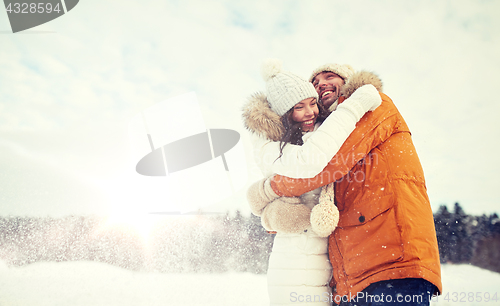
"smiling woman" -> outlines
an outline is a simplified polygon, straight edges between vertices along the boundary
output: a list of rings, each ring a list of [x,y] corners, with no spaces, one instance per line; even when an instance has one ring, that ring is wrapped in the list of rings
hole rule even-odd
[[[292,120],[300,124],[302,131],[309,132],[313,130],[319,111],[316,100],[315,98],[309,98],[303,100],[295,105],[292,112]]]

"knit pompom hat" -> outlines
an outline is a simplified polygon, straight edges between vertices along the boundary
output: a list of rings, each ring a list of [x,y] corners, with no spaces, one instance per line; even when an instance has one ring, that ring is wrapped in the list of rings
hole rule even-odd
[[[329,63],[331,64],[326,64],[319,67],[314,70],[311,75],[308,82],[312,82],[315,77],[319,74],[323,72],[332,72],[340,76],[346,82],[355,72],[355,71],[351,66],[346,64],[342,65],[343,64]]]
[[[294,74],[283,70],[281,61],[276,59],[266,59],[262,66],[262,76],[266,83],[267,93],[267,98],[272,110],[280,116],[282,116],[298,103],[307,98],[314,98],[318,101],[318,95],[313,85]]]

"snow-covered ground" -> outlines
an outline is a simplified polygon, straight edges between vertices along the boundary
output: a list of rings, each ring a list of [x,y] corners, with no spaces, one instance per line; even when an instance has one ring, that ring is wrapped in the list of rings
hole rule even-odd
[[[470,265],[463,264],[459,265],[455,265],[443,264],[442,269],[443,295],[439,296],[431,305],[441,306],[456,305],[500,305],[500,273],[493,272]],[[489,302],[485,301],[489,296]]]
[[[268,305],[266,282],[266,276],[244,273],[200,274],[170,274],[139,272],[134,272],[97,262],[41,262],[18,268],[9,268],[0,261],[0,306],[113,306],[200,305],[234,306],[245,305]],[[442,265],[444,294],[431,304],[438,306],[455,305],[500,305],[500,274],[492,272],[468,265]],[[490,302],[484,301],[486,291],[490,296]],[[498,301],[491,301],[495,293]],[[477,300],[482,296],[482,302]],[[448,292],[448,301],[445,300]]]

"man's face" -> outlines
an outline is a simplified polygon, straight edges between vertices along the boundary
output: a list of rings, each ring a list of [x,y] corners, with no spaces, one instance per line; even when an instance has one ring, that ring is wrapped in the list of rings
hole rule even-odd
[[[312,83],[314,86],[319,96],[320,103],[321,103],[328,109],[339,97],[340,93],[340,89],[345,83],[343,79],[335,73],[326,71],[319,74],[314,78]]]

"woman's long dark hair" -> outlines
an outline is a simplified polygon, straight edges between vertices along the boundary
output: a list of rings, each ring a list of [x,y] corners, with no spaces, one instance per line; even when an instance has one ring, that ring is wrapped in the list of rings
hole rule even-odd
[[[293,107],[280,118],[284,128],[284,132],[280,141],[280,152],[279,159],[283,154],[283,148],[289,143],[297,145],[303,145],[301,124],[297,122],[293,121],[292,116],[294,109]],[[328,116],[330,114],[329,111],[324,108],[322,104],[318,103],[317,104],[319,111],[316,123],[322,123]]]

